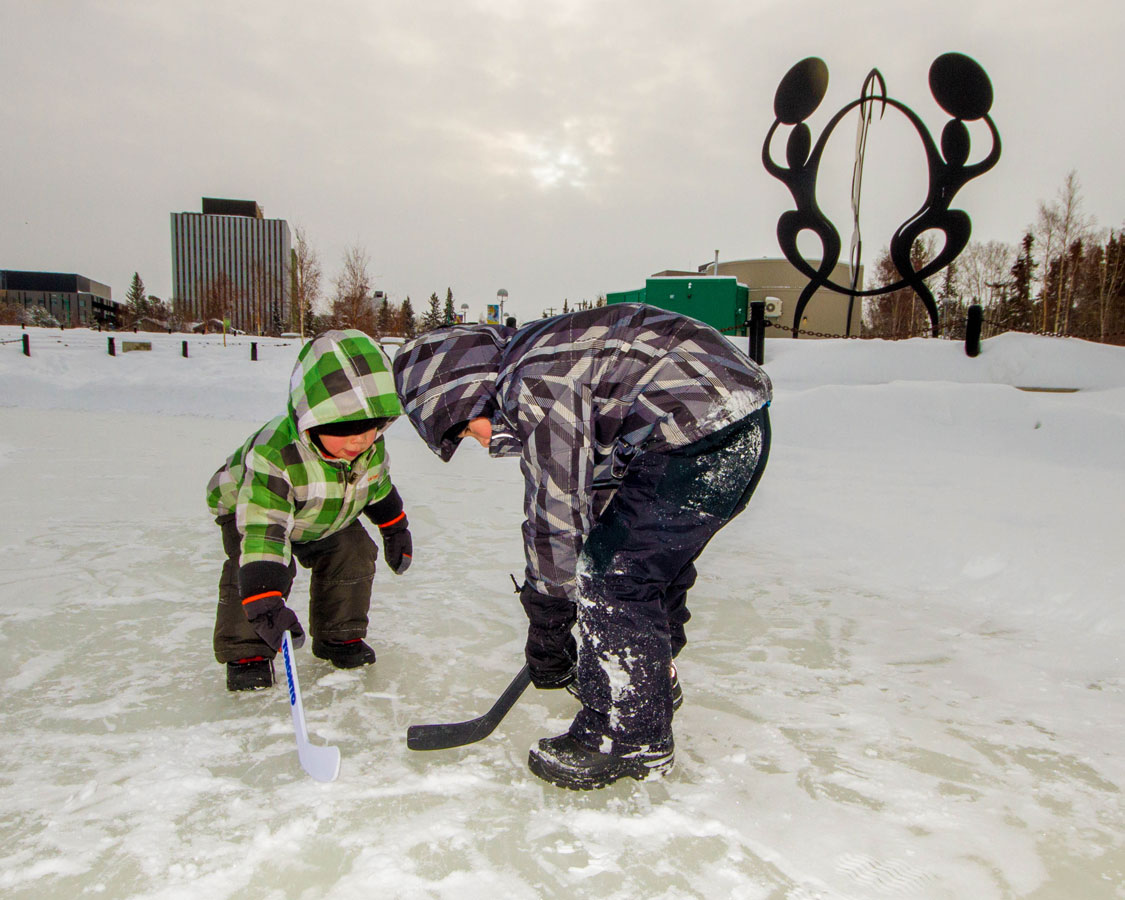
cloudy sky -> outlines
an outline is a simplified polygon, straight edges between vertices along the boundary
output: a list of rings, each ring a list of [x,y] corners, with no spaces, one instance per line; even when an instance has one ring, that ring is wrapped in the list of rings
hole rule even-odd
[[[609,291],[639,287],[652,272],[711,260],[779,255],[774,229],[789,195],[761,166],[761,145],[773,118],[773,92],[789,67],[807,55],[824,58],[831,74],[827,97],[810,122],[815,136],[834,112],[856,96],[869,68],[881,69],[890,95],[915,109],[936,136],[947,119],[928,92],[930,61],[947,50],[967,53],[987,69],[996,94],[992,113],[1005,143],[999,166],[964,188],[956,199],[973,217],[975,239],[1015,242],[1072,168],[1080,177],[1087,209],[1104,227],[1125,222],[1121,150],[1125,126],[1119,103],[1125,18],[1120,0],[949,0],[943,4],[810,0],[326,0],[318,4],[288,0],[0,0],[0,268],[76,271],[110,284],[120,300],[137,270],[151,293],[168,298],[171,282],[169,212],[198,211],[202,195],[258,200],[267,214],[304,229],[330,281],[351,245],[366,251],[378,286],[417,305],[448,287],[476,313],[503,288],[509,292],[508,311],[524,318]],[[925,169],[920,146],[902,120],[890,114],[871,131],[864,181],[864,242],[873,255],[924,199]],[[834,133],[820,178],[820,202],[847,238],[853,124]],[[974,159],[984,154],[988,139],[974,129]]]

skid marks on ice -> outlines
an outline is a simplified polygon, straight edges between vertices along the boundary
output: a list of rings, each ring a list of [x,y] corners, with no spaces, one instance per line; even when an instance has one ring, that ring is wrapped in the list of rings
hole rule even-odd
[[[844,853],[836,861],[837,869],[847,876],[869,896],[873,894],[898,898],[924,896],[926,890],[934,885],[936,878],[932,873],[921,872],[912,863],[899,859],[879,860],[863,854]]]
[[[183,591],[188,585],[198,585],[201,572],[213,567],[214,575],[206,581],[218,583],[219,550],[208,547],[207,537],[218,538],[218,532],[203,515],[202,522],[146,522],[77,516],[43,522],[38,531],[17,538],[0,571],[0,586],[11,599],[22,598],[24,603],[4,603],[3,615],[21,618],[47,615],[60,604],[73,600],[85,606],[121,605],[145,601],[162,591]]]
[[[831,594],[793,584],[762,585],[731,603],[705,584],[696,591],[695,611],[702,624],[679,664],[687,702],[676,718],[678,777],[703,789],[714,784],[753,799],[767,832],[803,872],[812,872],[848,895],[1003,897],[1022,894],[1057,878],[1064,884],[1077,873],[1097,890],[1084,896],[1106,896],[1106,886],[1118,881],[1125,857],[1119,837],[1125,830],[1121,768],[1111,757],[1088,757],[1096,725],[1121,729],[1109,712],[1113,682],[1058,679],[1040,667],[1047,655],[1027,635],[993,627],[987,619],[945,628],[922,596],[905,605],[839,585]],[[827,832],[790,834],[792,820],[822,822]],[[882,835],[881,853],[847,839],[852,835]],[[918,858],[946,860],[941,870],[920,868],[909,862],[916,850]],[[969,836],[989,834],[985,845]],[[805,799],[794,805],[794,789]]]
[[[109,896],[125,896],[162,873],[164,860],[182,843],[185,826],[195,832],[195,839],[209,839],[214,809],[223,807],[237,790],[237,783],[200,764],[197,753],[218,758],[235,746],[222,738],[221,729],[204,727],[189,730],[172,729],[142,734],[112,734],[93,739],[84,733],[63,736],[26,729],[0,753],[3,768],[8,777],[0,788],[0,806],[8,811],[0,828],[0,886],[18,893],[10,895],[41,898],[73,897],[94,886],[86,873],[112,873],[113,890],[103,885]],[[30,793],[20,785],[36,785]]]
[[[527,832],[541,873],[541,884],[563,891],[567,885],[579,885],[581,895],[626,900],[640,895],[679,898],[708,896],[740,898],[765,897],[772,886],[785,885],[787,893],[801,888],[805,880],[788,877],[766,844],[748,838],[745,828],[679,799],[684,794],[675,787],[676,774],[670,780],[620,783],[602,794],[562,794],[546,790],[543,810],[534,817]],[[820,893],[824,885],[811,884],[815,891],[806,895],[826,898],[835,895]]]

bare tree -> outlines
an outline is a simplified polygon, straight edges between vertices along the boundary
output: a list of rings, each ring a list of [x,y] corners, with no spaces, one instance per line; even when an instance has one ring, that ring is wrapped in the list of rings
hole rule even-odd
[[[1081,336],[1105,342],[1125,343],[1125,291],[1125,231],[1108,230],[1101,232],[1092,243],[1083,261],[1083,271],[1079,279],[1081,286],[1075,310],[1076,323]]]
[[[248,266],[250,293],[250,314],[253,320],[251,324],[253,332],[257,334],[279,334],[286,329],[284,302],[284,289],[287,272],[279,274],[273,266],[267,265],[262,259],[255,259]]]
[[[237,299],[237,287],[229,275],[221,271],[217,276],[202,286],[200,296],[200,312],[205,324],[204,328],[206,332],[206,323],[213,319],[218,320],[230,317],[237,328],[244,324],[236,320],[234,309]]]
[[[317,252],[308,241],[304,229],[298,225],[295,231],[296,243],[291,250],[290,269],[292,311],[291,316],[291,326],[297,330],[303,339],[307,329],[312,323],[314,307],[320,296],[322,272]]]
[[[1115,343],[1121,344],[1125,343],[1125,278],[1125,229],[1115,232],[1111,231],[1104,245],[1104,253],[1098,283],[1099,332],[1102,341],[1107,341],[1110,330],[1115,328],[1116,338]]]
[[[1040,203],[1036,228],[1036,238],[1043,250],[1041,305],[1041,330],[1058,332],[1066,326],[1066,319],[1075,289],[1075,270],[1082,253],[1082,245],[1088,240],[1092,225],[1091,219],[1083,213],[1080,183],[1076,171],[1070,170],[1057,194],[1056,200],[1050,204]]]
[[[868,336],[898,339],[921,335],[929,318],[921,301],[910,287],[902,287],[895,291],[868,298],[864,306],[864,334]],[[910,250],[911,263],[916,272],[936,255],[936,241],[932,236],[924,235],[915,241]],[[899,280],[901,276],[891,258],[888,250],[884,249],[875,266],[874,277],[878,285],[889,285]],[[929,288],[932,278],[924,280]]]
[[[26,312],[22,304],[18,304],[9,302],[0,302],[0,325],[11,325],[26,324],[27,318]]]
[[[375,331],[375,312],[372,302],[372,280],[368,271],[369,259],[365,251],[357,246],[352,246],[345,251],[342,271],[335,281],[336,291],[332,306],[333,317],[337,324],[371,333]]]
[[[1011,245],[998,241],[979,242],[971,241],[956,260],[956,277],[959,295],[986,308],[994,306],[1006,295],[1006,286],[1010,279],[1010,272],[1016,257],[1015,249]]]

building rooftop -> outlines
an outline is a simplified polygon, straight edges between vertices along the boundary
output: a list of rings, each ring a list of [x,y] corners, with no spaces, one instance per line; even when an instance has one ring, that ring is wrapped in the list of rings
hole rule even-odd
[[[239,216],[262,219],[263,211],[256,201],[219,198],[202,197],[202,213],[208,215],[220,215]]]

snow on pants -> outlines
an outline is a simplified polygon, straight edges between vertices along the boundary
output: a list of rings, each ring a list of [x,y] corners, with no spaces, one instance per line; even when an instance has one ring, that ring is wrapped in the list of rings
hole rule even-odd
[[[686,596],[695,579],[694,561],[714,535],[746,506],[767,463],[771,431],[765,406],[752,415],[692,445],[669,452],[640,454],[630,465],[616,494],[591,528],[577,566],[579,643],[578,694],[584,706],[571,725],[570,735],[586,746],[618,756],[648,749],[661,751],[672,748],[671,660],[685,643],[683,625],[688,619]]]
[[[377,547],[359,520],[322,540],[292,544],[293,556],[304,567],[311,570],[309,617],[308,625],[312,636],[321,640],[342,641],[366,637]],[[213,644],[216,659],[221,663],[258,656],[273,658],[275,652],[260,639],[249,622],[242,607],[238,579],[241,536],[232,513],[215,519],[222,529],[223,546],[227,556],[222,568]],[[284,592],[287,600],[296,570],[295,561],[290,561],[289,583]]]

